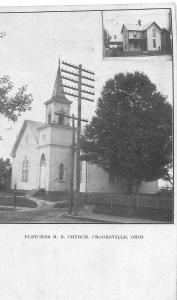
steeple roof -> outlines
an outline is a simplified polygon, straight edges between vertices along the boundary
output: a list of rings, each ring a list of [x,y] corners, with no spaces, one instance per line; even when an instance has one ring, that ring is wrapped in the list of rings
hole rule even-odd
[[[63,97],[64,95],[64,91],[62,83],[62,80],[60,66],[60,60],[59,63],[59,67],[58,65],[57,75],[55,81],[53,92],[52,97],[53,98]]]
[[[53,90],[52,97],[51,99],[45,102],[45,104],[52,103],[50,102],[57,101],[62,102],[73,103],[67,99],[65,95],[63,86],[62,81],[60,65],[60,61],[59,59],[59,63],[56,77],[54,86]]]

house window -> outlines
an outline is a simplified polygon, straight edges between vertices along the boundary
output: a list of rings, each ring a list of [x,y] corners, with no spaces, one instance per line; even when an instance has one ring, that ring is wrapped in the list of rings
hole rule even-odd
[[[153,48],[156,48],[156,39],[153,39]]]
[[[58,171],[58,177],[59,181],[64,181],[64,177],[65,173],[64,175],[65,171],[64,165],[62,162],[59,166]]]
[[[29,166],[27,158],[25,156],[25,159],[22,164],[22,182],[28,182],[28,176]]]
[[[156,30],[154,29],[153,28],[152,33],[153,37],[156,37]]]
[[[83,161],[80,161],[80,181],[82,184],[83,180]]]
[[[133,33],[134,38],[135,37],[137,37],[137,32],[135,30]]]
[[[48,122],[50,125],[51,121],[51,113],[49,113],[48,116]]]

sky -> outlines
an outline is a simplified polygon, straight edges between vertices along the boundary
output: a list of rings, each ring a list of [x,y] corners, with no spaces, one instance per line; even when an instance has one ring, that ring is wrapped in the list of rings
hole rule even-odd
[[[63,60],[76,64],[81,64],[86,68],[95,71],[95,91],[94,104],[85,100],[82,104],[82,118],[86,118],[90,120],[94,113],[96,108],[97,100],[106,81],[119,72],[132,72],[137,71],[144,72],[157,87],[159,91],[168,96],[168,101],[172,103],[172,63],[169,57],[109,58],[103,59],[102,22],[102,16],[100,11],[92,11],[88,12],[57,12],[35,13],[21,13],[1,14],[0,19],[0,31],[6,31],[6,37],[0,40],[0,76],[9,75],[14,85],[14,91],[23,84],[28,84],[28,90],[33,96],[32,110],[28,112],[23,113],[16,123],[10,122],[2,117],[0,120],[0,135],[3,139],[0,143],[0,157],[8,158],[11,151],[17,135],[25,119],[44,122],[45,118],[45,107],[44,102],[51,98],[58,65],[59,56]],[[67,96],[73,103],[71,106],[71,113],[77,113],[77,105],[76,100]]]
[[[141,20],[142,27],[150,23],[155,22],[162,28],[170,29],[169,28],[169,16],[170,10],[168,9],[158,9],[156,10],[137,10],[132,13],[132,11],[128,10],[123,13],[121,12],[123,11],[114,11],[116,12],[108,11],[103,13],[103,23],[105,28],[109,33],[112,36],[116,34],[118,39],[121,41],[122,39],[121,31],[123,24],[130,24],[134,25],[138,23],[138,20]]]

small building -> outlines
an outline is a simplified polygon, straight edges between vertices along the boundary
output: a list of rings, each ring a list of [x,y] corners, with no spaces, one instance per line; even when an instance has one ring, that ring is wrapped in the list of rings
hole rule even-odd
[[[65,95],[62,83],[62,79],[59,65],[53,91],[52,97],[45,102],[46,114],[45,122],[44,123],[27,120],[25,120],[13,147],[11,155],[13,157],[12,172],[12,179],[11,188],[13,189],[15,185],[17,185],[17,189],[29,191],[42,189],[51,193],[65,191],[70,191],[70,185],[72,173],[71,167],[72,163],[72,127],[68,118],[64,117],[70,114],[71,101],[68,100]],[[81,177],[80,192],[87,192],[120,193],[127,193],[128,186],[126,180],[120,177],[113,177],[101,168],[83,161],[81,164]],[[143,182],[139,187],[139,193],[156,193],[158,186],[157,181],[152,182]],[[75,176],[74,177],[74,184],[75,182]]]
[[[138,23],[134,25],[130,24],[123,24],[121,32],[122,33],[123,43],[123,51],[128,52],[143,52],[153,51],[157,52],[161,51],[162,46],[161,43],[161,34],[162,30],[159,25],[155,22],[153,22],[144,26],[142,26],[141,20],[138,20]]]

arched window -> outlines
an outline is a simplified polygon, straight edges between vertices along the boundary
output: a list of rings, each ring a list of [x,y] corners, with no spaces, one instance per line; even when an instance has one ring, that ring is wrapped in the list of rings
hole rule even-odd
[[[64,175],[65,171],[64,165],[62,162],[59,166],[58,171],[58,177],[59,181],[64,181],[64,177],[65,173]]]
[[[42,165],[46,165],[46,159],[44,153],[41,155],[40,163],[40,167]]]
[[[29,168],[29,164],[27,159],[26,156],[22,164],[22,181],[24,182],[28,182],[28,176]]]

